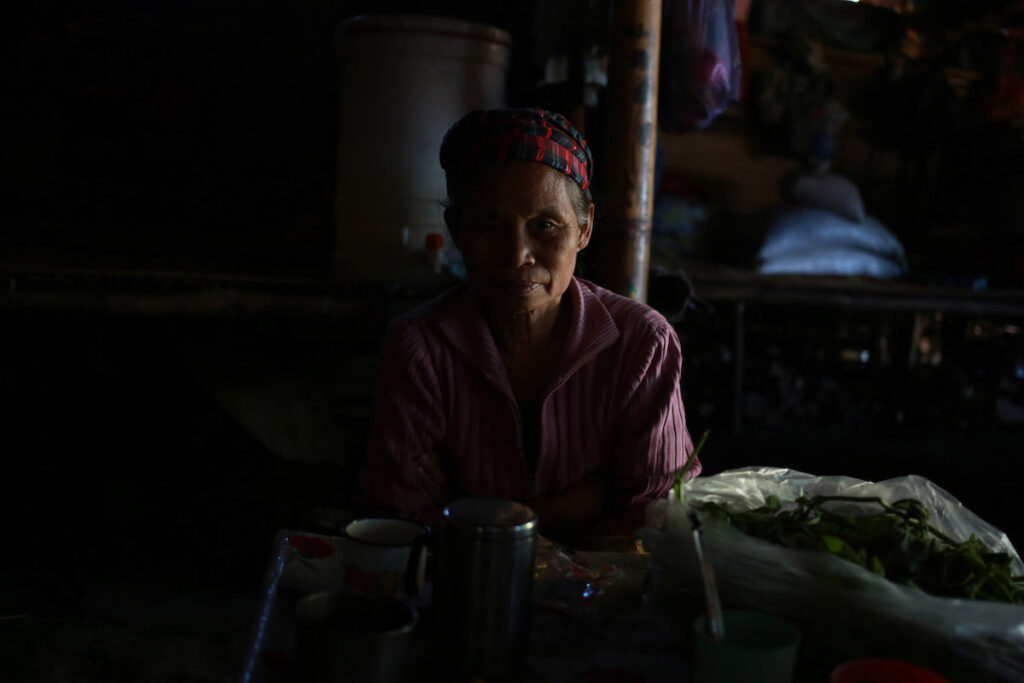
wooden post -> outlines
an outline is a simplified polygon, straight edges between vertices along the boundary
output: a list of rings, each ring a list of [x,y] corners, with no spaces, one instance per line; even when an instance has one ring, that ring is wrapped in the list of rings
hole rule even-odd
[[[658,81],[662,0],[614,0],[611,25],[607,117],[607,152],[600,173],[604,187],[604,204],[601,220],[596,224],[595,264],[599,281],[612,290],[641,301],[646,301],[654,186],[654,168],[656,152]]]

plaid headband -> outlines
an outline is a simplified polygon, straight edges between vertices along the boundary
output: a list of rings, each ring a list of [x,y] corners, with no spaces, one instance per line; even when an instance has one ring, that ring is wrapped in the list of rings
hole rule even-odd
[[[490,162],[519,160],[536,161],[549,166],[566,175],[581,188],[587,200],[591,201],[590,183],[593,169],[593,159],[587,142],[572,124],[561,114],[540,109],[497,109],[489,111],[475,111],[465,116],[449,129],[444,138],[440,152],[440,164],[450,179]]]

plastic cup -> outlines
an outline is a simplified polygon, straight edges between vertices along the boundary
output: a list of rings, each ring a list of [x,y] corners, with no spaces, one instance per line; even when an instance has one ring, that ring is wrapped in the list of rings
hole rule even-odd
[[[717,643],[708,635],[705,617],[700,615],[693,623],[694,635],[692,663],[694,683],[748,683],[753,680],[762,683],[791,683],[800,639],[800,631],[790,622],[777,617],[745,610],[724,610],[723,615],[725,638]]]
[[[829,683],[950,683],[949,679],[933,671],[904,661],[888,659],[860,659],[842,663],[831,672]]]

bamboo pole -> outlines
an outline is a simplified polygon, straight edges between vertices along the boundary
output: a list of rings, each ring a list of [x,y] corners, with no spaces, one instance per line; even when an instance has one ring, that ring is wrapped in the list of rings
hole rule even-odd
[[[613,4],[609,70],[607,122],[607,150],[602,177],[605,185],[602,221],[597,228],[600,234],[595,262],[599,281],[611,289],[640,301],[646,301],[653,205],[657,126],[658,75],[662,0],[615,0]]]

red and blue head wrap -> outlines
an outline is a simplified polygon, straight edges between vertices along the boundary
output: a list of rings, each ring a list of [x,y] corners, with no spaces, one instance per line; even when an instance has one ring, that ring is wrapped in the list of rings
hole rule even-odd
[[[446,133],[440,151],[440,162],[450,181],[489,163],[500,161],[534,161],[547,165],[564,174],[580,187],[587,201],[592,201],[590,189],[593,161],[589,146],[577,129],[561,114],[540,109],[528,108],[524,109],[500,109],[472,112],[461,119]]]

